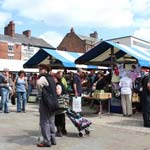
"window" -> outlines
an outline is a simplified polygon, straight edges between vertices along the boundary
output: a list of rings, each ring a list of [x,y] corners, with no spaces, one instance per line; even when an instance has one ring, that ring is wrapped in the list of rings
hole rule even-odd
[[[8,56],[8,59],[14,59],[14,56]]]
[[[14,59],[14,54],[12,53],[8,53],[8,59]]]
[[[14,51],[14,45],[10,44],[8,44],[8,51]]]

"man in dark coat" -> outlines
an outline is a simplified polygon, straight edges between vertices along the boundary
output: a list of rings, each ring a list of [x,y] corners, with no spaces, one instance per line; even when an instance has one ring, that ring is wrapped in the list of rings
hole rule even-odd
[[[142,88],[143,86],[142,96],[141,101],[142,99],[142,107],[143,117],[144,123],[144,127],[150,127],[150,76],[148,75],[149,76],[145,76],[142,81]]]
[[[45,105],[44,100],[42,96],[42,89],[44,86],[50,86],[50,91],[51,93],[49,94],[53,95],[53,100],[56,101],[57,101],[56,88],[55,82],[54,81],[52,77],[50,77],[49,72],[49,67],[47,65],[41,64],[40,66],[39,64],[39,69],[40,77],[37,81],[37,87],[40,99],[40,104],[39,108],[40,116],[40,123],[41,131],[43,138],[43,142],[36,145],[39,147],[50,147],[52,145],[56,145],[55,132],[55,112],[51,112],[48,107],[49,106]],[[52,84],[50,85],[49,85],[48,78],[48,77],[51,78],[52,82],[51,80]]]

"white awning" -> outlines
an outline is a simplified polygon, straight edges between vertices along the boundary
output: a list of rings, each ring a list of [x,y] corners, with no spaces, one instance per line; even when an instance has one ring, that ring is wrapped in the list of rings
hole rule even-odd
[[[38,72],[38,69],[34,69],[32,68],[33,69],[28,68],[30,69],[26,68],[27,69],[23,68],[23,64],[26,62],[22,60],[16,60],[4,59],[0,59],[0,71],[1,71],[5,68],[7,68],[11,71],[17,72],[21,70],[24,70],[26,72]]]

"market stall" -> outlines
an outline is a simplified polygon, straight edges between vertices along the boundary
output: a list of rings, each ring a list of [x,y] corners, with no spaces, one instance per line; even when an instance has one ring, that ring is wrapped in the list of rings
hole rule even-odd
[[[124,76],[125,71],[129,71],[133,81],[134,82],[136,78],[142,76],[141,71],[141,67],[150,67],[150,51],[148,50],[143,51],[145,50],[138,49],[134,47],[130,47],[125,45],[116,43],[111,41],[104,41],[83,55],[76,59],[75,63],[79,64],[94,65],[104,65],[108,67],[111,67],[111,79],[112,93],[111,108],[112,112],[117,112],[121,113],[121,105],[119,89],[118,83],[119,85],[119,79]],[[134,101],[138,99],[138,96],[134,94],[133,96],[134,100]]]
[[[111,41],[103,41],[98,45],[87,52],[83,55],[76,59],[75,62],[77,64],[95,65],[100,65],[111,66],[112,64],[121,63],[131,64],[132,63],[137,64],[137,63],[141,65],[139,66],[143,66],[150,67],[150,50],[145,50],[138,49],[134,47],[130,47],[125,45],[116,43]]]
[[[79,57],[83,55],[83,53],[79,53],[66,51],[56,50],[51,49],[47,49],[43,48],[44,49],[41,49],[34,55],[25,63],[23,64],[24,68],[37,68],[38,65],[42,63],[44,64],[48,64],[54,69],[60,69],[64,68],[73,69],[79,68],[92,69],[107,69],[107,67],[97,66],[90,65],[86,65],[82,64],[82,65],[75,64],[75,62],[74,61]]]

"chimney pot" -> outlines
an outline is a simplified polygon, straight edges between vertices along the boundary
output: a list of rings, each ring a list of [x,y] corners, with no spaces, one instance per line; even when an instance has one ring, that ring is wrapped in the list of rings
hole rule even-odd
[[[72,27],[70,30],[71,34],[72,33],[74,32],[74,28]]]
[[[7,28],[8,34],[9,36],[14,37],[15,35],[15,23],[12,21],[10,21],[8,25],[8,30]]]
[[[4,35],[8,35],[8,26],[5,26],[4,31]]]
[[[29,38],[31,35],[31,30],[25,30],[27,31],[23,31],[23,35],[24,35]]]
[[[92,37],[98,39],[98,33],[96,31],[92,33],[91,32],[90,37]]]

